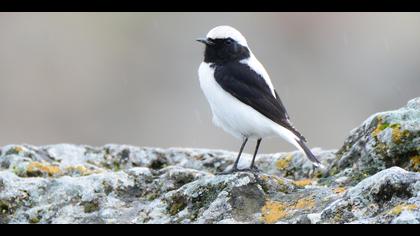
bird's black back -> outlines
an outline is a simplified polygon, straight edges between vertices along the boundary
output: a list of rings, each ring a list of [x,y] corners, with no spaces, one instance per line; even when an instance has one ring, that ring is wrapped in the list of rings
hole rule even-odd
[[[257,73],[246,64],[236,61],[232,61],[226,63],[213,65],[215,69],[214,76],[216,81],[223,89],[242,102],[250,106],[268,118],[280,125],[293,132],[296,136],[305,141],[305,139],[293,126],[289,120],[289,116],[281,100],[274,90],[275,94],[274,96],[270,88],[261,75]]]

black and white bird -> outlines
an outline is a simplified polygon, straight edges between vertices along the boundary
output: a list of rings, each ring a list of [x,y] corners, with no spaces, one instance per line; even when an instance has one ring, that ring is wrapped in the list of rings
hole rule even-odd
[[[279,136],[287,141],[303,152],[317,167],[320,162],[306,145],[306,139],[293,127],[288,114],[270,79],[269,75],[250,49],[244,36],[237,30],[229,26],[218,26],[209,31],[206,38],[196,39],[205,45],[204,59],[199,68],[199,79],[201,88],[210,105],[214,124],[222,128],[227,132],[243,140],[238,156],[231,171],[238,171],[238,164],[244,147],[249,139],[256,139],[257,143],[250,168],[245,170],[253,171],[258,170],[255,166],[255,159],[262,139],[268,137]]]

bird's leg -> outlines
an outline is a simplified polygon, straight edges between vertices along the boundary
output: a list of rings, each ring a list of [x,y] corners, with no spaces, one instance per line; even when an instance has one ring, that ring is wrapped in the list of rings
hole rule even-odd
[[[231,171],[233,172],[237,172],[238,170],[238,164],[243,150],[248,140],[248,138],[244,137],[244,140],[239,151],[237,158]]]
[[[238,169],[238,165],[241,155],[246,144],[248,140],[248,138],[244,137],[243,142],[239,151],[236,161],[235,161],[233,166],[231,170],[223,172],[217,173],[215,174],[218,175],[225,175],[230,174],[241,171],[241,170]]]
[[[257,142],[253,157],[250,168],[251,171],[259,171],[257,167],[255,165],[255,161],[258,151],[260,144],[262,140],[262,138],[261,138],[257,140]]]
[[[260,144],[262,140],[261,138],[257,140],[257,142],[253,157],[250,168],[249,169],[245,169],[242,171],[256,172],[260,172],[260,171],[255,165],[255,161],[258,151]]]

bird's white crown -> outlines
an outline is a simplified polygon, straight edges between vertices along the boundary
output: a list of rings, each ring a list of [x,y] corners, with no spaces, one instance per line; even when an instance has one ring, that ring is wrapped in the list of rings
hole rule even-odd
[[[236,41],[240,44],[244,46],[248,46],[247,42],[245,38],[239,31],[234,28],[233,27],[224,25],[225,26],[218,26],[209,31],[208,35],[207,33],[207,38],[216,39],[231,38]]]

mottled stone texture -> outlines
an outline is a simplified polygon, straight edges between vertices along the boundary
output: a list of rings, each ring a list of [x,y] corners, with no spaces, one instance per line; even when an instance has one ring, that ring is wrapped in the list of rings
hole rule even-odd
[[[258,173],[242,172],[224,175],[215,175],[230,168],[235,158],[235,153],[215,150],[143,148],[123,145],[107,145],[103,147],[94,147],[65,144],[37,147],[26,145],[10,145],[0,148],[0,223],[217,223],[379,223],[420,224],[420,141],[420,98],[411,100],[408,105],[398,110],[374,114],[353,131],[338,151],[332,150],[312,149],[326,168],[317,169],[299,152],[258,155],[257,164],[262,171]],[[244,168],[249,165],[251,156],[245,153],[239,167]]]

